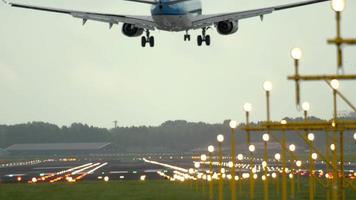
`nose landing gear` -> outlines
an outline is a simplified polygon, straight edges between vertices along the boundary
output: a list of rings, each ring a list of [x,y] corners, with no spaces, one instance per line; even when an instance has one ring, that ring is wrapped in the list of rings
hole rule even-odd
[[[188,35],[188,30],[186,30],[186,34],[184,36],[184,41],[190,41],[191,38],[189,34]]]
[[[202,31],[202,35],[199,35],[197,38],[197,42],[198,46],[201,46],[204,41],[208,47],[209,45],[210,47],[211,42],[210,37],[210,35],[206,35],[206,32],[208,28],[203,28]]]
[[[154,39],[154,37],[152,36],[150,36],[150,34],[149,30],[146,30],[146,36],[142,36],[141,39],[141,46],[144,47],[145,47],[148,42],[150,46],[150,47],[154,47],[154,42],[155,44]]]

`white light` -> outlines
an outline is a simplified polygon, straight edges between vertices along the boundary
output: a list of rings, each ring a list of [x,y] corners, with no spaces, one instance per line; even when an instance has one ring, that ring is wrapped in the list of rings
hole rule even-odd
[[[146,179],[146,175],[142,175],[141,177],[140,175],[140,180],[143,181],[147,180]]]
[[[272,89],[272,83],[269,81],[265,81],[263,85],[264,90],[267,91],[271,91]]]
[[[299,159],[297,162],[296,160],[296,165],[297,167],[301,167],[302,163]]]
[[[264,182],[266,180],[266,176],[264,175],[263,174],[261,178]]]
[[[231,161],[228,162],[228,167],[232,168],[233,166],[233,162]]]
[[[356,133],[354,133],[353,136],[354,140],[356,140]]]
[[[232,179],[232,175],[230,174],[227,175],[228,180],[231,180]]]
[[[255,150],[255,146],[253,145],[249,145],[249,150],[250,152],[254,152]]]
[[[37,181],[37,178],[35,177],[34,177],[30,180],[34,183],[38,182]]]
[[[217,141],[221,143],[222,142],[224,141],[224,136],[221,134],[220,133],[217,137]]]
[[[243,107],[244,111],[247,112],[251,112],[252,110],[252,104],[250,103],[245,103]]]
[[[221,171],[219,171],[223,174],[226,172],[225,168],[221,168]]]
[[[256,166],[252,168],[252,173],[254,173],[254,175],[257,171]]]
[[[287,121],[285,120],[281,120],[281,122],[280,123],[284,125],[288,124],[287,123]]]
[[[194,169],[193,168],[189,168],[188,172],[190,173],[188,174],[193,174],[194,173]]]
[[[262,167],[265,168],[267,167],[267,162],[265,161],[262,162]]]
[[[302,57],[302,50],[299,48],[293,48],[291,51],[291,57],[296,60],[300,60]]]
[[[332,87],[334,90],[340,89],[339,88],[340,84],[338,80],[334,79],[333,80],[332,79],[330,83]]]
[[[109,181],[109,177],[107,176],[105,176],[104,179],[105,182],[108,182]]]
[[[345,0],[332,0],[331,5],[332,5],[332,9],[337,12],[342,12],[345,8],[345,4],[346,4]]]
[[[208,148],[208,152],[213,153],[214,151],[214,146],[213,145],[209,145]]]
[[[243,154],[238,154],[237,158],[239,161],[243,160]]]
[[[276,178],[277,176],[277,175],[274,171],[272,174],[272,178]]]
[[[258,177],[257,173],[256,175],[255,173],[253,176],[254,179],[257,179]]]
[[[317,159],[318,155],[316,153],[312,153],[312,159],[315,160]]]
[[[195,162],[194,165],[195,168],[200,168],[200,163],[199,162]]]
[[[275,159],[279,161],[281,159],[281,155],[278,153],[277,153],[274,155]]]
[[[293,178],[293,174],[290,173],[289,176],[290,180],[291,179]]]
[[[310,141],[314,141],[315,137],[313,133],[309,133],[307,136],[308,140]]]
[[[335,144],[331,144],[330,147],[330,148],[333,152],[336,148]]]
[[[309,111],[310,110],[310,106],[309,102],[303,102],[302,105],[302,109],[305,111]]]
[[[207,157],[205,154],[202,154],[200,157],[200,158],[202,161],[206,161]]]
[[[262,135],[262,140],[266,142],[270,141],[269,140],[269,136],[268,133],[266,133]]]
[[[289,145],[289,150],[293,152],[296,150],[296,146],[294,144],[290,144],[292,145]]]
[[[235,178],[235,181],[237,181],[239,180],[239,176],[235,176],[234,180]]]
[[[230,128],[235,129],[237,126],[237,121],[233,120],[231,120],[229,124]]]

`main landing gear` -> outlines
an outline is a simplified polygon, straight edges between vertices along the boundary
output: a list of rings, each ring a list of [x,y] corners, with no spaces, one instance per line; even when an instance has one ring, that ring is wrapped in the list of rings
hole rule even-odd
[[[209,28],[203,28],[202,31],[202,35],[199,35],[197,38],[197,42],[198,46],[201,46],[204,41],[208,47],[209,45],[210,47],[211,42],[210,37],[210,35],[206,35],[206,30]]]
[[[154,47],[154,37],[152,36],[150,36],[150,34],[149,30],[146,30],[146,36],[142,36],[141,39],[141,46],[144,47],[145,47],[148,42],[150,46],[150,47]]]

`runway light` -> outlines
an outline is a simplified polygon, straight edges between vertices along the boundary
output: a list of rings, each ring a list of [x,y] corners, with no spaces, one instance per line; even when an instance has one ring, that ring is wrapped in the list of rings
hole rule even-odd
[[[217,141],[221,143],[224,141],[224,136],[221,134],[220,133],[217,137]]]
[[[312,159],[315,160],[317,159],[318,155],[316,153],[312,153]]]
[[[229,124],[230,128],[235,129],[237,126],[237,121],[233,120],[231,120]]]
[[[243,154],[238,154],[237,158],[239,161],[243,160]]]
[[[200,163],[199,162],[195,162],[194,165],[194,167],[198,169],[199,167],[200,169]]]
[[[254,152],[255,150],[255,146],[253,145],[249,145],[249,150],[250,152]]]
[[[264,175],[263,174],[261,178],[263,182],[264,181],[266,180],[266,176]]]
[[[239,176],[235,176],[234,180],[235,178],[235,181],[237,181],[239,180]]]
[[[38,182],[37,181],[37,178],[35,177],[34,177],[30,180],[34,183]]]
[[[353,134],[353,139],[356,140],[356,133]]]
[[[287,121],[285,120],[281,120],[281,122],[279,122],[283,125],[286,125],[287,123]]]
[[[209,145],[208,148],[208,152],[213,153],[214,151],[214,146],[213,145]]]
[[[263,85],[264,90],[268,92],[270,92],[272,89],[272,83],[269,81],[265,81]]]
[[[22,181],[22,177],[18,176],[20,177],[17,177],[17,181],[19,182]]]
[[[206,161],[207,157],[205,154],[202,154],[200,157],[201,161]]]
[[[310,106],[309,102],[303,102],[302,105],[302,109],[305,111],[309,111],[310,110]]]
[[[256,175],[255,173],[253,176],[254,179],[257,179],[258,177],[257,173]]]
[[[300,60],[302,57],[302,50],[299,48],[293,48],[291,51],[291,57],[296,60]]]
[[[267,162],[265,161],[262,162],[262,167],[265,168],[267,167]]]
[[[289,175],[290,180],[291,179],[293,178],[293,174],[291,172]]]
[[[145,181],[146,179],[146,175],[141,175],[140,178],[141,181]]]
[[[231,161],[228,162],[228,167],[232,168],[233,166],[233,162]]]
[[[309,133],[307,136],[308,140],[310,141],[314,141],[315,137],[313,133]]]
[[[296,160],[296,165],[297,167],[301,167],[302,163],[302,161],[298,160],[297,162]]]
[[[332,0],[331,5],[332,5],[332,9],[337,12],[342,12],[345,8],[345,4],[346,4],[345,0]]]
[[[247,112],[251,112],[252,110],[252,104],[250,103],[245,103],[243,107],[244,111]]]
[[[268,142],[270,138],[269,135],[270,134],[265,133],[265,135],[264,133],[262,137],[263,141]]]
[[[277,176],[277,175],[274,171],[272,174],[272,178],[276,178]]]
[[[289,145],[289,149],[292,153],[293,152],[296,150],[296,146],[294,144],[290,144],[292,145]]]
[[[193,174],[194,173],[194,169],[190,168],[188,171],[189,174]]]
[[[281,159],[281,155],[278,153],[277,152],[274,156],[277,161],[279,161]]]
[[[333,80],[332,79],[330,83],[332,87],[334,90],[340,89],[339,88],[340,84],[338,80],[334,79]]]
[[[330,150],[333,151],[337,148],[336,147],[335,144],[331,144],[330,146]]]

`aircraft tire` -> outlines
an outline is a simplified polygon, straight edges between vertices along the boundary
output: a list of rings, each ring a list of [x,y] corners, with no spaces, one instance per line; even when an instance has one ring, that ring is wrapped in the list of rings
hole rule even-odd
[[[149,41],[150,47],[154,47],[154,38],[152,35],[150,38],[149,36]]]
[[[203,41],[202,37],[200,34],[197,38],[197,42],[198,46],[201,46]]]
[[[142,36],[141,39],[141,46],[144,47],[145,47],[147,42],[146,37]]]
[[[207,35],[205,39],[205,42],[207,46],[210,46],[211,42],[210,37],[210,35]]]

